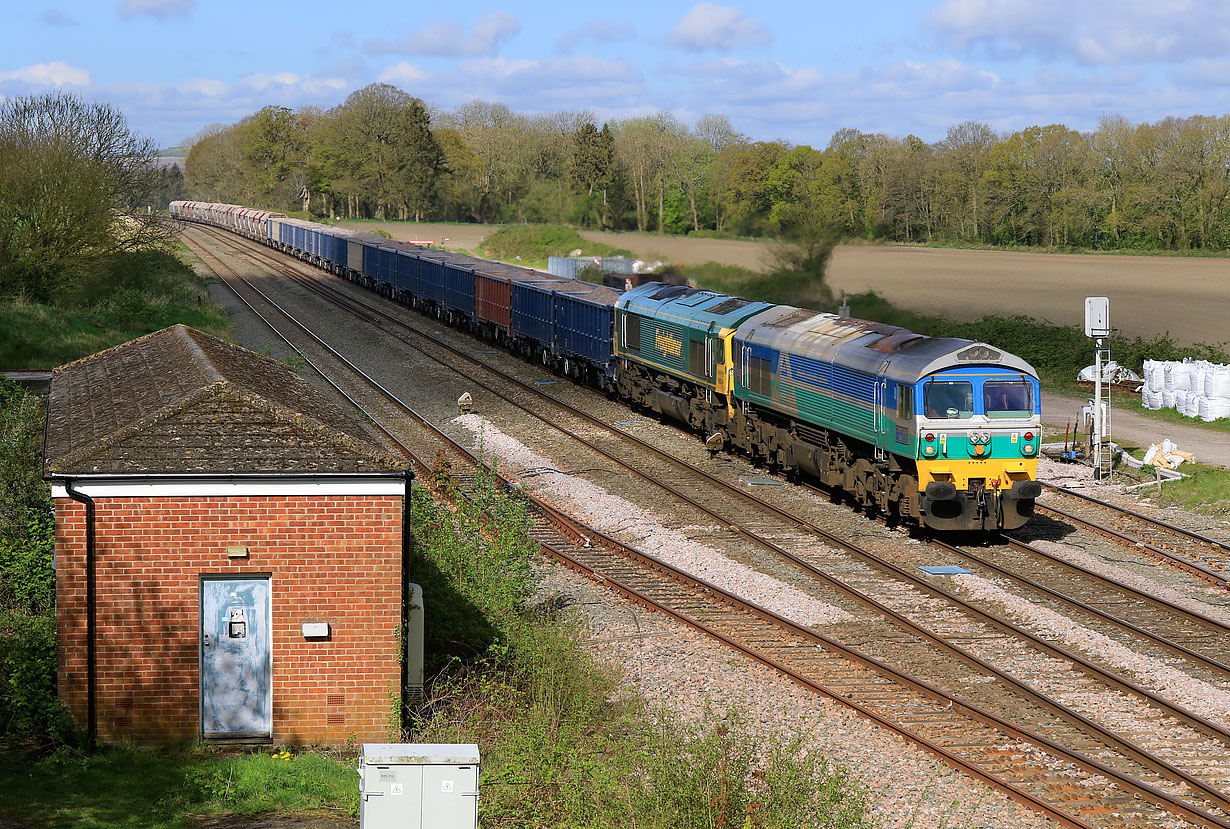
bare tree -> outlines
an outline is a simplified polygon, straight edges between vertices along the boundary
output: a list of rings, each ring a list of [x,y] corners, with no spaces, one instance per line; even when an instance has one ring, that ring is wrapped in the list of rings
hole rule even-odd
[[[145,212],[145,200],[157,187],[156,148],[152,140],[133,134],[121,112],[106,103],[88,103],[73,95],[53,93],[13,98],[0,103],[0,253],[0,294],[26,296],[46,300],[105,270],[117,254],[166,241],[167,234],[163,226]]]

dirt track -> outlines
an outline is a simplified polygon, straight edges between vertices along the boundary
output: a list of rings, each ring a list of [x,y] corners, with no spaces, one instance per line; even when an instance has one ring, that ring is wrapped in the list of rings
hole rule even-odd
[[[855,293],[874,288],[899,307],[971,320],[986,314],[1023,314],[1061,324],[1082,324],[1085,296],[1104,295],[1111,299],[1111,323],[1129,336],[1149,336],[1168,331],[1181,344],[1230,341],[1230,259],[1025,253],[890,246],[841,246],[835,252],[828,277],[833,290]],[[767,264],[768,244],[759,242],[692,239],[633,233],[584,232],[581,236],[630,250],[641,258],[696,264],[713,261],[760,270]],[[498,226],[445,224],[359,223],[357,229],[382,228],[398,239],[433,239],[447,248],[472,250]]]

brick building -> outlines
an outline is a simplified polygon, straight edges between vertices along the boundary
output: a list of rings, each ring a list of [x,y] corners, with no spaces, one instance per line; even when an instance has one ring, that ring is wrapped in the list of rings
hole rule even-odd
[[[407,587],[404,506],[410,482],[405,460],[393,454],[368,429],[284,365],[184,326],[174,326],[56,369],[51,383],[44,469],[52,483],[56,514],[58,673],[60,695],[79,724],[106,741],[270,740],[282,744],[383,740],[405,684],[397,652]]]

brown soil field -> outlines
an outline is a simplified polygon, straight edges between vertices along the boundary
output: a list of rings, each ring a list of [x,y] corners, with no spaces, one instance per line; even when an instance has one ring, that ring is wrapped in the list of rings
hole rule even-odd
[[[886,246],[838,247],[830,267],[829,283],[836,290],[852,293],[874,288],[897,306],[968,320],[987,314],[1021,314],[1059,324],[1083,325],[1085,296],[1108,296],[1111,324],[1126,335],[1147,337],[1166,332],[1183,344],[1224,342],[1230,339],[1230,259],[1105,255],[1047,254]]]
[[[875,289],[898,307],[965,320],[989,314],[1021,314],[1058,324],[1082,324],[1085,296],[1109,296],[1112,324],[1127,335],[1148,337],[1168,331],[1181,344],[1230,341],[1230,259],[1031,253],[894,246],[860,245],[837,248],[827,277],[833,290],[852,294]],[[767,266],[770,245],[762,242],[680,238],[638,233],[582,232],[582,237],[627,249],[644,259],[697,264],[713,261],[758,270]],[[497,225],[374,223],[351,223],[356,229],[382,228],[398,239],[432,239],[445,248],[473,250]]]

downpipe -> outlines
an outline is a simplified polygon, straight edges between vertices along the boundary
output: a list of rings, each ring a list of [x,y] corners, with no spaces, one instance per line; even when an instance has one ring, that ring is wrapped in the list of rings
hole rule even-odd
[[[96,551],[96,511],[93,499],[76,489],[74,480],[70,479],[66,481],[66,491],[70,498],[84,505],[86,512],[86,564],[87,662],[87,746],[92,749],[95,745],[97,736],[97,682],[96,678],[97,644]]]

